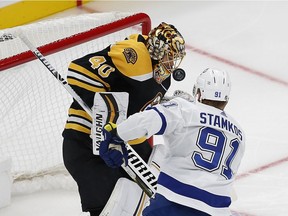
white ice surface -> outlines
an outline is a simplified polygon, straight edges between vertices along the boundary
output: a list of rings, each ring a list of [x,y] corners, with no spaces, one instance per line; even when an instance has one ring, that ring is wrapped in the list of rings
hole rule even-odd
[[[287,40],[288,36],[288,2],[282,1],[277,2],[247,1],[205,1],[201,2],[189,1],[140,1],[134,2],[112,1],[99,1],[86,4],[83,8],[69,10],[57,15],[58,17],[87,12],[93,10],[97,12],[110,11],[144,12],[150,15],[153,27],[163,21],[175,25],[186,39],[187,47],[187,55],[181,67],[187,71],[187,78],[181,82],[174,82],[169,92],[179,89],[191,91],[196,77],[205,67],[214,67],[224,69],[230,72],[232,83],[231,99],[226,109],[237,119],[246,132],[247,137],[246,152],[239,173],[239,177],[235,183],[235,188],[238,198],[231,207],[235,215],[250,216],[288,216],[288,141],[287,137],[288,107],[288,65],[287,56],[288,44]],[[0,216],[77,216],[80,212],[80,202],[76,190],[55,190],[13,196],[11,205],[0,210]],[[201,54],[194,49],[196,48],[209,54]],[[154,142],[161,142],[161,138],[156,137]]]

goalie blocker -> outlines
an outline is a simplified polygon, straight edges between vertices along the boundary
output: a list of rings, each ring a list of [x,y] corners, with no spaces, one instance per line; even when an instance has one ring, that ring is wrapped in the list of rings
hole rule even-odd
[[[103,92],[101,93],[96,93],[94,99],[94,104],[92,108],[92,129],[93,151],[94,154],[99,155],[99,146],[102,139],[102,128],[106,123],[110,122],[114,122],[118,124],[126,119],[127,115],[128,101],[128,93],[124,92]],[[142,189],[150,198],[155,194],[157,181],[155,174],[147,164],[133,149],[130,145],[126,144],[126,146],[128,153],[128,162],[126,167],[123,163],[122,167],[129,175]]]

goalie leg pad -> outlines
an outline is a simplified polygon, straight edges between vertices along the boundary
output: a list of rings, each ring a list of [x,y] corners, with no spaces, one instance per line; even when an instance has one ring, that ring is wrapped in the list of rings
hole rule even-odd
[[[100,215],[101,216],[129,216],[133,215],[137,207],[140,198],[142,193],[142,189],[134,182],[128,179],[124,178],[120,178],[117,182],[111,195],[108,201]]]
[[[141,215],[142,211],[146,206],[149,199],[147,195],[143,193],[142,189],[134,182],[125,178],[120,178],[117,182],[111,195],[105,207],[99,216],[124,216]],[[165,149],[163,145],[159,144],[154,146],[148,163],[150,166],[154,175],[155,175],[157,178],[160,172],[160,167],[163,162],[164,157],[165,153]]]

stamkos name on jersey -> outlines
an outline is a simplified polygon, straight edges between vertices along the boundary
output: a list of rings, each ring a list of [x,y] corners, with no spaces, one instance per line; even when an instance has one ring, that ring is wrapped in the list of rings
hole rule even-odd
[[[243,139],[241,130],[234,124],[225,118],[221,116],[216,115],[209,113],[201,112],[200,115],[200,123],[203,124],[214,126],[228,131],[233,133],[238,136],[241,141]]]

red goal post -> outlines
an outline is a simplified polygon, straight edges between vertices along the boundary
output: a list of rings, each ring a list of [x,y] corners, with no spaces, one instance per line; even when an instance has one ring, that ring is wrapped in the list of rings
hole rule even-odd
[[[141,34],[147,35],[151,29],[151,22],[150,18],[147,14],[143,13],[137,13],[122,19],[116,20],[110,23],[95,27],[87,31],[65,38],[40,46],[38,49],[43,55],[48,55],[80,44],[88,41],[93,40],[106,35],[134,26],[141,24]],[[0,59],[0,71],[25,63],[32,60],[36,58],[30,50],[29,51],[23,52],[19,54],[2,59]]]
[[[12,174],[14,182],[27,182],[27,179],[44,179],[44,185],[48,175],[51,183],[50,177],[56,177],[59,173],[62,182],[68,176],[63,166],[62,155],[62,138],[61,134],[66,121],[68,108],[72,100],[69,94],[35,57],[22,41],[17,39],[0,41],[0,84],[0,154],[12,158]],[[113,12],[109,13],[90,14],[47,20],[0,31],[0,36],[7,34],[16,35],[20,32],[28,38],[57,70],[64,78],[70,61],[87,54],[102,49],[116,41],[122,40],[130,34],[137,33],[148,34],[151,28],[151,21],[148,15],[143,13],[132,14],[128,13]],[[23,188],[23,184],[14,188],[15,193]],[[55,185],[67,186],[67,183],[60,183],[55,180]],[[28,188],[28,192],[35,189]]]

